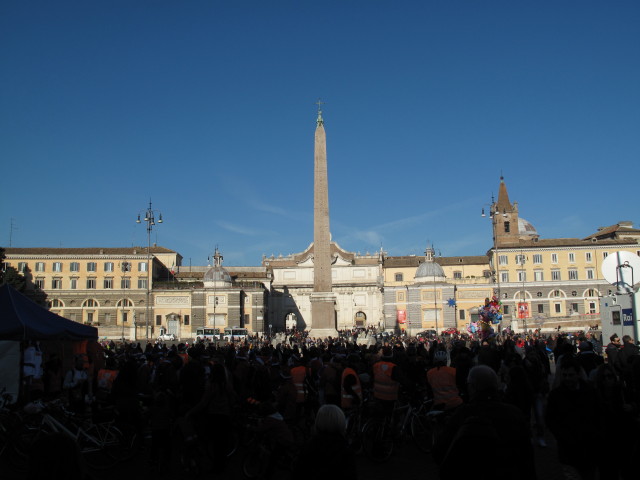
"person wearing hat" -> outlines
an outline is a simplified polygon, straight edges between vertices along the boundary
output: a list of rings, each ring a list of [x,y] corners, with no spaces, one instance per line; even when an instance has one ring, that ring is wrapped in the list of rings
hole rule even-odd
[[[461,405],[463,401],[459,393],[456,382],[456,369],[452,367],[447,366],[448,356],[446,350],[437,350],[434,355],[434,367],[427,370],[427,383],[433,396],[433,401],[434,409],[438,410],[441,408],[445,410],[450,410]]]

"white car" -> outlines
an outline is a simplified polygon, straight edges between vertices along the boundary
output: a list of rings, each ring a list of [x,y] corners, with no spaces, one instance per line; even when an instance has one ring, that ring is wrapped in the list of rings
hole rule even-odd
[[[160,328],[160,333],[158,337],[158,341],[174,341],[177,339],[176,335],[172,333],[168,333],[164,328]]]

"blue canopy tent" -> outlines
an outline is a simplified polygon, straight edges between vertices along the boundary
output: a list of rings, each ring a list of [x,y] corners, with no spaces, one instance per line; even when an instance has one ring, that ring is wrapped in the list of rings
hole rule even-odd
[[[81,324],[64,318],[42,307],[20,293],[9,285],[1,285],[0,290],[0,391],[4,389],[7,393],[11,394],[14,400],[18,398],[21,382],[23,347],[29,342],[39,342],[50,351],[57,351],[63,356],[65,350],[70,350],[64,346],[80,341],[95,341],[99,337],[97,328]]]

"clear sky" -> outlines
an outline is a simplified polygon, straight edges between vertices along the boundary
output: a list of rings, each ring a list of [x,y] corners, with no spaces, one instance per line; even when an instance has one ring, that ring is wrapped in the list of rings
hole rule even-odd
[[[285,0],[153,0],[5,0],[0,3],[0,156],[4,180],[0,205],[0,245],[18,247],[97,247],[147,245],[146,227],[134,221],[151,200],[165,221],[154,229],[151,241],[180,252],[185,264],[204,265],[217,244],[228,265],[259,265],[263,256],[302,252],[313,240],[313,145],[317,99],[322,98],[327,141],[332,238],[345,250],[363,253],[383,249],[390,255],[422,254],[429,243],[445,256],[484,254],[491,246],[491,223],[479,213],[497,192],[501,172],[522,217],[534,224],[542,238],[583,237],[623,219],[638,222],[638,180],[640,176],[640,1],[627,1]]]

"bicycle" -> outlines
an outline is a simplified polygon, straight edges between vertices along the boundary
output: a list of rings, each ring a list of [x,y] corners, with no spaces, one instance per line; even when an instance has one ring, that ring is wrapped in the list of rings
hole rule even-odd
[[[17,459],[16,463],[18,468],[26,469],[33,445],[43,436],[55,433],[60,433],[72,439],[77,445],[87,467],[95,469],[103,469],[111,467],[126,457],[127,446],[123,435],[118,428],[114,426],[114,420],[95,424],[88,420],[79,419],[58,404],[52,404],[47,406],[38,414],[36,422],[26,422],[22,424],[21,430],[16,433],[12,447]],[[64,421],[51,414],[56,405]]]
[[[390,458],[396,444],[402,442],[409,434],[419,448],[427,453],[431,451],[434,435],[432,418],[435,418],[435,413],[430,415],[433,400],[427,399],[415,407],[409,402],[404,403],[396,401],[390,414],[371,418],[365,423],[362,429],[362,444],[365,454],[376,462],[384,462]]]

